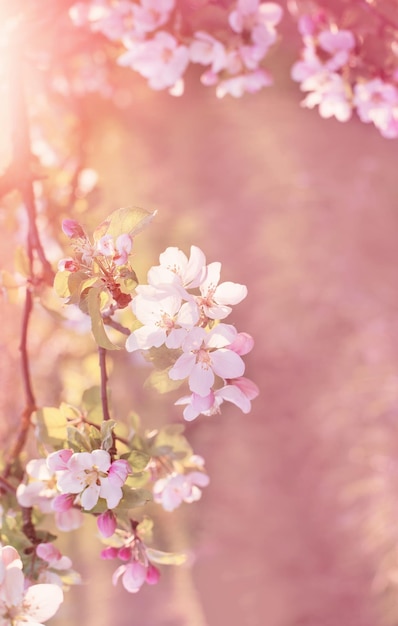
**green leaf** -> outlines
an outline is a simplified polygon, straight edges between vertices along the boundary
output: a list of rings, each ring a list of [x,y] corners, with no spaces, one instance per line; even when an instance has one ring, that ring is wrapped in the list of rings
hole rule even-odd
[[[130,487],[135,489],[145,487],[151,479],[151,475],[149,471],[143,471],[129,476],[128,477],[125,484]]]
[[[101,399],[101,390],[100,386],[93,386],[85,390],[82,396],[82,408],[86,413],[88,419],[96,424],[100,425],[103,419],[103,413]]]
[[[122,499],[117,508],[124,510],[142,506],[152,500],[152,496],[151,492],[145,489],[132,489],[125,486],[121,489],[123,490],[123,495]]]
[[[110,235],[115,239],[122,234],[128,234],[132,237],[136,235],[144,229],[148,225],[157,212],[151,212],[138,207],[129,207],[116,210],[107,217],[105,221],[100,224],[94,232],[94,240],[97,241],[105,235]]]
[[[182,380],[171,380],[168,375],[169,368],[164,370],[153,370],[147,379],[145,380],[144,385],[146,388],[149,387],[156,389],[159,393],[163,394],[177,389],[181,386],[184,381]]]
[[[161,565],[180,565],[186,562],[187,558],[187,555],[180,553],[168,553],[153,549],[147,548],[146,552],[149,559],[151,561]]]
[[[69,289],[69,278],[73,273],[66,271],[58,271],[55,276],[53,286],[56,293],[60,298],[65,298],[70,297],[71,293]]]
[[[93,335],[98,345],[108,350],[117,350],[121,348],[112,343],[106,334],[100,308],[101,300],[100,301],[102,288],[93,287],[88,290],[87,298],[88,312],[90,316]]]
[[[112,447],[114,443],[113,436],[113,431],[117,423],[113,420],[106,420],[101,423],[101,430],[102,448],[107,451]]]
[[[42,443],[50,445],[57,448],[66,440],[67,434],[67,421],[66,417],[60,409],[53,407],[43,407],[43,408],[35,412],[33,416],[33,420],[36,425],[37,437]]]
[[[129,456],[128,460],[132,467],[134,471],[139,472],[145,469],[151,457],[147,454],[139,450],[133,450]]]
[[[85,451],[91,452],[90,442],[87,436],[82,433],[76,428],[72,426],[68,426],[66,430],[67,430],[67,436],[68,446],[76,452],[80,452]]]
[[[117,280],[119,287],[121,292],[125,294],[132,294],[135,290],[135,289],[138,284],[138,280],[136,275],[134,271],[127,268],[121,268],[120,274]]]
[[[138,524],[137,528],[137,532],[141,539],[142,539],[146,542],[151,541],[152,537],[154,522],[153,524],[153,520],[147,517],[143,517],[145,518]]]
[[[172,367],[177,360],[181,354],[181,350],[175,349],[170,349],[163,345],[158,348],[151,348],[145,351],[144,354],[145,358],[153,364],[155,368],[159,370],[163,370]]]

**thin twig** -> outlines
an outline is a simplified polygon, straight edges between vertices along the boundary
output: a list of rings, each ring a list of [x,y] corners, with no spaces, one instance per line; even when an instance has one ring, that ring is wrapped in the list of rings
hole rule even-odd
[[[0,487],[1,491],[6,492],[13,494],[15,494],[16,490],[16,488],[5,478],[1,476],[0,477]]]
[[[102,347],[98,347],[99,359],[99,363],[101,379],[101,400],[103,413],[103,417],[104,421],[111,420],[110,415],[108,402],[107,387],[108,378],[107,374],[106,365],[106,349]]]
[[[103,322],[108,326],[113,328],[123,334],[127,336],[128,336],[132,333],[129,329],[118,322],[114,320],[110,317],[103,317]]]

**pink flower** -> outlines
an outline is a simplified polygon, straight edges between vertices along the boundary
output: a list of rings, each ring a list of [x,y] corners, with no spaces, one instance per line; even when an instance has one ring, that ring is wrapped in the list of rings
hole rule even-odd
[[[303,107],[312,108],[318,106],[321,117],[326,118],[335,117],[339,121],[344,122],[349,120],[352,113],[351,94],[349,86],[339,74],[323,71],[304,80],[300,89],[310,92],[301,103]]]
[[[192,328],[199,320],[199,311],[194,301],[182,303],[180,296],[172,293],[162,292],[150,286],[138,286],[137,291],[137,296],[133,299],[132,308],[138,320],[144,325],[132,332],[126,343],[126,349],[131,352],[140,349],[148,349],[152,347],[158,347],[164,344],[169,348],[179,348],[186,334],[188,329]]]
[[[29,480],[27,484],[22,483],[18,486],[16,496],[20,505],[26,507],[31,507],[36,506],[44,513],[49,513],[55,510],[55,523],[60,530],[67,531],[73,530],[81,526],[83,522],[83,517],[81,511],[72,508],[75,496],[68,496],[68,502],[56,504],[59,499],[65,497],[58,494],[56,487],[56,473],[48,467],[45,459],[33,459],[26,465],[26,470]],[[69,451],[63,450],[56,453],[61,456],[59,462],[64,468],[63,458],[69,458]]]
[[[147,567],[139,561],[134,560],[126,565],[119,566],[113,575],[112,579],[113,585],[116,585],[120,576],[122,579],[122,583],[127,592],[134,593],[138,592],[146,580],[147,572]]]
[[[324,30],[318,34],[318,44],[323,50],[331,55],[331,59],[327,60],[324,66],[331,71],[335,71],[339,69],[347,63],[351,52],[355,46],[355,38],[352,32],[348,30],[341,30],[334,32],[328,30]]]
[[[234,341],[237,332],[234,327],[224,324],[220,324],[208,332],[204,328],[195,327],[189,332],[182,345],[183,352],[169,372],[169,377],[173,380],[180,380],[188,377],[190,390],[200,396],[207,396],[210,392],[216,375],[222,378],[234,378],[242,375],[245,367],[241,357],[233,351],[226,347]]]
[[[380,131],[383,136],[387,138],[394,138],[398,136],[398,90],[396,86],[379,78],[376,78],[370,81],[366,81],[356,84],[354,88],[354,106],[356,106],[358,115],[362,122],[368,123],[372,121]]]
[[[202,283],[206,275],[206,259],[204,254],[197,246],[191,246],[189,260],[183,252],[176,247],[169,247],[160,255],[159,259],[160,265],[152,267],[148,273],[148,283],[156,288],[173,285],[184,289],[179,291],[184,296],[186,294],[185,290],[197,287]]]
[[[134,22],[134,30],[139,35],[143,35],[154,31],[167,22],[175,5],[175,0],[140,0],[141,4],[131,4]]]
[[[72,567],[72,563],[69,557],[63,556],[59,550],[51,543],[42,543],[36,546],[36,553],[42,560],[46,561],[51,568],[58,570],[67,570]]]
[[[232,29],[239,34],[245,31],[252,32],[254,37],[263,39],[264,44],[270,45],[275,41],[276,37],[275,27],[280,21],[283,14],[283,10],[278,4],[270,2],[260,3],[259,0],[238,0],[235,10],[230,13],[229,18],[229,23]]]
[[[76,220],[68,219],[64,219],[62,223],[62,229],[65,234],[70,238],[85,238],[85,234],[80,224]]]
[[[228,94],[236,98],[241,97],[246,93],[256,93],[261,89],[272,84],[272,79],[269,73],[260,68],[255,71],[246,73],[221,80],[217,86],[216,93],[217,98],[222,98]]]
[[[200,499],[201,495],[201,491],[199,487],[206,487],[209,483],[209,477],[205,474],[201,472],[191,472],[183,475],[175,473],[171,474],[165,478],[162,478],[156,481],[153,487],[154,501],[160,503],[165,510],[170,512],[177,508],[183,502],[190,503]]]
[[[190,45],[189,52],[191,61],[195,63],[199,63],[203,65],[211,65],[211,72],[216,74],[227,66],[227,55],[225,47],[222,43],[204,31],[198,31],[194,33],[193,40]]]
[[[178,399],[175,403],[177,405],[186,405],[183,414],[185,421],[192,421],[201,414],[209,416],[219,413],[221,404],[225,401],[229,401],[241,409],[244,414],[249,413],[251,409],[251,400],[255,399],[259,394],[259,390],[256,384],[250,380],[244,377],[239,377],[228,381],[222,388],[210,392],[207,396],[202,397],[194,393],[189,396],[185,396]]]
[[[149,86],[155,90],[159,90],[174,86],[181,78],[187,68],[189,61],[189,52],[187,47],[183,45],[179,45],[176,39],[170,33],[163,31],[158,31],[151,40],[139,41],[125,41],[129,49],[118,58],[118,63],[123,66],[129,66],[148,79]]]
[[[5,546],[0,549],[0,613],[3,617],[1,622],[2,626],[18,626],[27,622],[39,626],[54,615],[63,601],[63,591],[58,585],[48,584],[38,584],[27,587],[22,570],[22,563],[17,551],[10,546]]]
[[[246,286],[236,283],[230,282],[226,282],[219,284],[221,268],[221,263],[217,262],[213,262],[207,266],[207,273],[206,277],[199,286],[201,296],[196,298],[198,304],[202,309],[206,317],[213,319],[225,319],[233,309],[227,305],[233,304],[237,304],[243,300],[247,294],[247,290]]]
[[[47,460],[48,466],[57,472],[57,487],[64,494],[77,494],[82,507],[86,510],[91,510],[96,504],[100,497],[105,499],[109,509],[115,508],[119,503],[122,497],[122,486],[131,470],[127,462],[122,460],[111,462],[111,458],[108,452],[104,450],[95,450],[91,452],[72,453],[66,463],[60,456],[58,452],[52,453]]]

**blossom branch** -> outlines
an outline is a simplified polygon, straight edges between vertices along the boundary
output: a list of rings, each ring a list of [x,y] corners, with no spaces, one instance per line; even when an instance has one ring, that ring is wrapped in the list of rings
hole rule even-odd
[[[103,412],[103,419],[106,421],[110,420],[109,403],[108,405],[107,387],[108,377],[106,367],[106,349],[102,347],[98,347],[99,359],[99,363],[101,378],[101,400]]]

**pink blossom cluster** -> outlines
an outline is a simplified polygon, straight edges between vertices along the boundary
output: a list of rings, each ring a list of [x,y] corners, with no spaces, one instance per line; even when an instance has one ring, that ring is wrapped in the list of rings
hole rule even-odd
[[[180,506],[182,502],[191,503],[200,499],[202,494],[201,489],[209,484],[210,480],[204,469],[204,460],[201,456],[194,454],[182,464],[178,461],[174,461],[169,457],[165,460],[161,458],[154,457],[151,461],[148,467],[154,482],[153,487],[153,495],[154,501],[162,506],[164,510],[171,512]]]
[[[131,533],[126,533],[120,532],[123,537],[119,546],[108,546],[101,551],[101,558],[109,560],[112,560],[117,558],[124,562],[115,571],[112,578],[113,585],[116,585],[120,577],[123,586],[128,592],[133,593],[138,592],[144,583],[153,585],[158,583],[160,576],[160,571],[150,561],[146,547],[134,529]]]
[[[17,489],[16,495],[19,505],[26,508],[37,507],[43,514],[54,513],[54,502],[59,493],[56,486],[57,482],[56,472],[50,469],[45,459],[32,459],[27,463],[26,468],[27,482],[19,485]],[[61,530],[66,532],[79,528],[83,522],[83,516],[80,510],[72,506],[73,502],[69,508],[55,509],[55,522],[57,527]]]
[[[133,242],[129,234],[125,233],[118,236],[115,241],[111,235],[106,234],[93,244],[89,240],[82,227],[77,221],[70,219],[64,219],[62,225],[63,231],[71,240],[75,252],[78,258],[69,257],[60,260],[58,266],[59,271],[68,271],[73,272],[90,269],[94,260],[99,261],[106,271],[111,271],[115,266],[118,267],[127,263],[130,252],[131,253]]]
[[[197,246],[191,246],[189,258],[177,247],[169,247],[159,256],[160,265],[151,268],[148,273],[148,284],[138,286],[132,304],[133,312],[142,326],[131,333],[126,343],[126,349],[131,352],[164,346],[168,349],[177,351],[175,363],[168,371],[169,379],[176,381],[187,379],[191,394],[178,399],[177,404],[186,404],[184,419],[192,420],[202,413],[208,415],[219,412],[220,405],[226,400],[233,403],[246,413],[250,411],[252,399],[258,395],[258,389],[254,383],[243,377],[245,366],[242,356],[248,353],[253,347],[253,338],[246,333],[239,333],[234,326],[222,322],[232,311],[231,305],[239,304],[246,296],[247,290],[244,285],[231,282],[220,282],[221,262],[206,263],[205,254]]]
[[[369,123],[373,122],[383,136],[387,138],[398,138],[398,73],[396,72],[387,80],[379,75],[361,75],[361,40],[355,37],[352,31],[345,29],[338,29],[334,23],[329,23],[323,13],[313,17],[306,14],[299,19],[299,29],[303,37],[304,47],[301,60],[294,64],[291,71],[292,79],[300,83],[300,89],[307,93],[301,105],[308,108],[317,107],[322,118],[334,117],[339,121],[344,122],[350,119],[354,110],[362,122]]]
[[[68,511],[74,504],[78,504],[85,510],[90,510],[94,508],[100,498],[105,499],[108,509],[116,508],[123,496],[122,487],[131,471],[129,463],[125,459],[112,460],[108,451],[98,449],[91,452],[83,452],[75,453],[70,449],[64,449],[51,453],[47,458],[47,465],[51,472],[55,472],[57,480],[56,485],[61,494],[56,497],[53,503],[53,508],[57,511]]]
[[[61,587],[57,584],[50,584],[46,583],[34,584],[24,576],[22,560],[16,549],[9,545],[0,547],[0,623],[4,626],[22,626],[22,624],[29,623],[36,626],[40,626],[49,619],[54,616],[63,600],[63,593]]]
[[[181,95],[184,90],[183,75],[191,62],[207,67],[200,80],[205,85],[216,85],[216,96],[221,98],[227,94],[240,98],[245,92],[254,93],[273,82],[270,75],[261,65],[269,49],[277,39],[276,27],[282,18],[282,8],[276,3],[257,0],[236,0],[225,14],[224,31],[215,37],[204,29],[194,30],[184,19],[184,12],[180,10],[175,0],[142,0],[135,2],[128,0],[93,0],[87,3],[79,2],[70,9],[70,16],[77,26],[88,25],[94,31],[103,33],[110,40],[123,43],[125,50],[118,58],[119,65],[130,67],[148,80],[149,87],[156,90],[167,89],[173,95]]]

